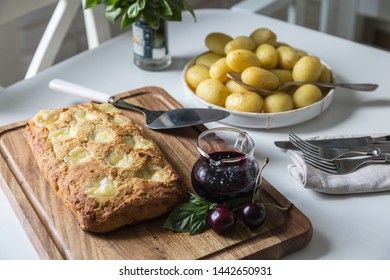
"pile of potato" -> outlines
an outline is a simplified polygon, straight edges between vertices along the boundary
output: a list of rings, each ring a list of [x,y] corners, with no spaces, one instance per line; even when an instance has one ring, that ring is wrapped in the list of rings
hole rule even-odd
[[[271,30],[267,28],[258,28],[248,36],[240,36],[233,38],[226,34],[216,32],[208,34],[205,39],[205,43],[209,51],[197,57],[193,66],[189,67],[185,75],[186,82],[198,97],[209,103],[242,112],[264,113],[271,113],[287,111],[307,106],[322,99],[325,92],[313,85],[305,85],[288,89],[284,92],[280,91],[270,95],[263,99],[259,94],[249,91],[227,77],[227,72],[240,72],[244,83],[257,87],[270,90],[276,90],[280,84],[290,81],[317,81],[332,82],[332,73],[321,61],[318,57],[310,55],[303,51],[277,41],[277,35]]]

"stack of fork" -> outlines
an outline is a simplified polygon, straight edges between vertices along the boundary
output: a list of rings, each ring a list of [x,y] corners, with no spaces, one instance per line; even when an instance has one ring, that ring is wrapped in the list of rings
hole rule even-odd
[[[315,190],[323,193],[334,194],[348,194],[373,192],[390,191],[390,164],[383,164],[390,162],[390,146],[389,139],[385,137],[379,137],[374,140],[379,140],[369,144],[362,144],[359,140],[360,146],[351,147],[348,138],[341,138],[336,141],[329,139],[325,141],[318,139],[321,144],[316,145],[319,142],[304,140],[292,133],[289,133],[289,142],[294,145],[284,150],[289,156],[293,163],[288,165],[288,170],[291,176],[298,180],[305,188]],[[330,142],[339,145],[330,145]]]
[[[390,162],[390,146],[386,144],[371,144],[361,147],[354,147],[348,148],[342,147],[321,147],[314,145],[290,132],[289,135],[289,141],[300,150],[301,150],[305,161],[312,166],[318,169],[331,174],[347,174],[355,171],[359,168],[371,164],[382,164]]]

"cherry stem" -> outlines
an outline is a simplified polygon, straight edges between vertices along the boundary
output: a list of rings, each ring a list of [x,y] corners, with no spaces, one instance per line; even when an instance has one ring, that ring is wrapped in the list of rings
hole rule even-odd
[[[258,194],[262,180],[262,172],[263,170],[269,162],[269,158],[267,157],[266,157],[258,173],[256,178],[255,183],[252,200],[253,203],[257,202],[259,198],[259,194]]]
[[[285,207],[283,207],[270,203],[262,203],[266,206],[271,206],[276,208],[282,211],[286,211],[292,208],[293,204],[292,203]]]

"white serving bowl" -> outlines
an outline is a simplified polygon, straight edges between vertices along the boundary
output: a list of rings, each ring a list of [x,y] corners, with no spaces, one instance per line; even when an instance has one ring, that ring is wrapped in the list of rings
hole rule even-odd
[[[235,126],[251,128],[257,128],[266,129],[284,127],[301,123],[309,120],[323,113],[330,105],[334,97],[334,89],[331,89],[321,100],[306,107],[289,111],[277,113],[249,113],[230,110],[207,102],[199,98],[189,86],[186,81],[185,76],[186,71],[194,64],[197,57],[195,57],[187,63],[182,73],[182,81],[186,93],[192,105],[196,107],[221,109],[230,112],[230,116],[219,121],[223,123]],[[331,68],[325,63],[320,61],[326,66],[333,72]],[[335,77],[333,75],[333,81],[335,81]]]

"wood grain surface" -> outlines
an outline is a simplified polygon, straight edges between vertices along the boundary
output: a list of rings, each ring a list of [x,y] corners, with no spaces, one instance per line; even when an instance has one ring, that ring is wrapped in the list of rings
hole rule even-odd
[[[95,234],[82,231],[72,215],[55,195],[40,172],[24,137],[25,121],[0,127],[0,184],[39,255],[43,259],[215,259],[277,259],[300,249],[310,242],[312,234],[311,223],[305,215],[264,179],[261,195],[264,201],[283,206],[291,206],[290,211],[281,211],[272,207],[268,207],[268,214],[265,224],[255,231],[249,231],[239,220],[234,230],[223,236],[217,234],[210,230],[198,235],[190,236],[186,233],[176,233],[163,228],[165,216],[136,225],[124,227],[114,232],[103,234]],[[195,146],[197,135],[206,128],[202,125],[186,128],[156,131],[145,128],[145,132],[156,142],[182,178],[185,187],[192,191],[190,176],[191,168],[199,155]],[[118,95],[127,101],[150,109],[163,110],[181,107],[171,96],[159,87],[146,87]],[[126,110],[124,114],[145,127],[142,114]]]

